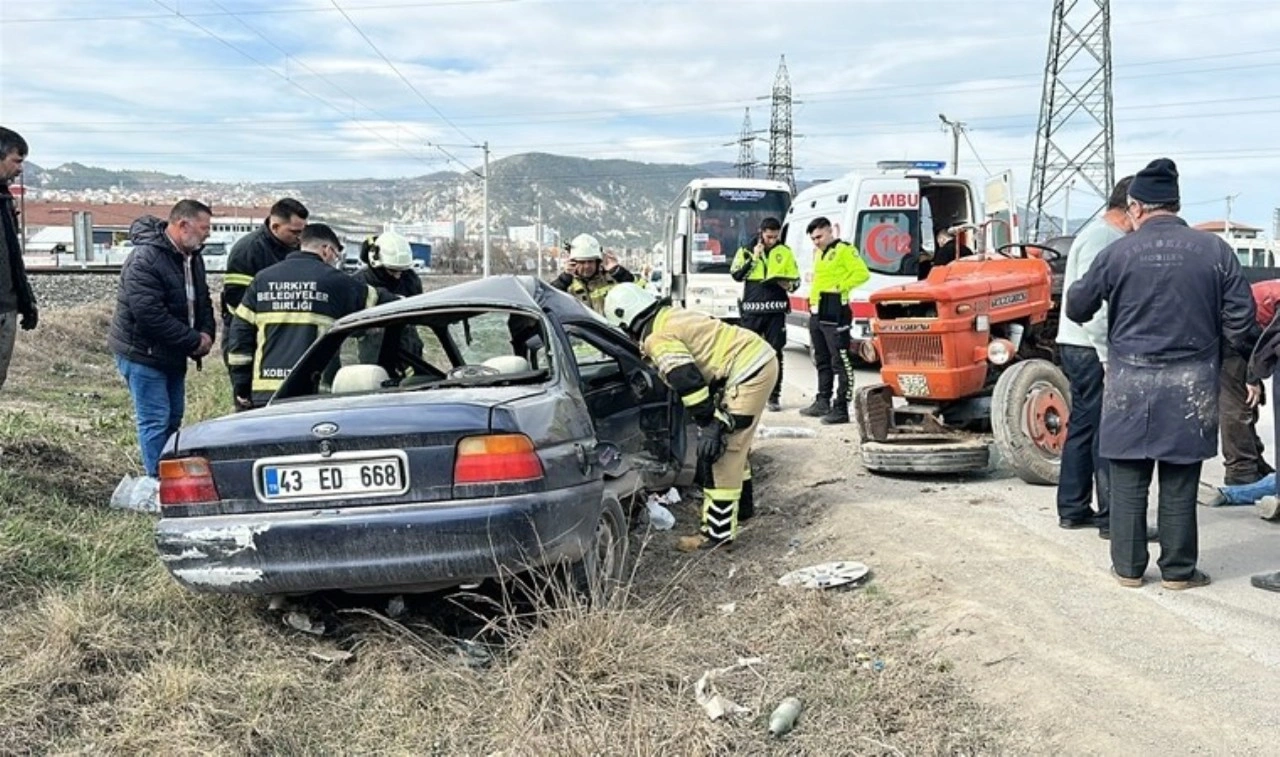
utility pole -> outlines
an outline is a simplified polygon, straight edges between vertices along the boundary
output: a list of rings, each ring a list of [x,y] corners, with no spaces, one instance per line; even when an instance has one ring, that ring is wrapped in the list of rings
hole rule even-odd
[[[951,172],[954,176],[958,173],[959,149],[961,135],[966,126],[964,122],[950,120],[943,114],[937,114],[945,129],[949,129],[952,135],[952,160],[951,164],[952,168]]]
[[[1064,200],[1064,211],[1062,227],[1062,235],[1069,235],[1070,219],[1070,207],[1071,193],[1074,187],[1075,181],[1073,178],[1068,184]]]
[[[1057,195],[1064,191],[1072,178],[1079,178],[1083,186],[1093,191],[1100,198],[1095,213],[1107,199],[1115,183],[1110,12],[1110,0],[1054,0],[1053,10],[1027,212],[1031,223],[1029,241],[1037,241],[1048,210],[1055,206]]]
[[[1234,200],[1240,195],[1238,194],[1226,196],[1225,200],[1226,204],[1226,214],[1224,224],[1224,236],[1229,240],[1231,224],[1231,217]]]
[[[540,280],[543,276],[543,264],[544,250],[542,224],[542,208],[540,200],[537,205],[537,220],[535,230],[535,245],[537,253],[537,275]]]
[[[748,107],[745,114],[742,128],[739,138],[736,142],[727,143],[725,146],[737,145],[739,149],[738,154],[738,160],[736,166],[738,178],[755,178],[755,171],[757,163],[754,157],[754,144],[757,132],[752,129],[750,117],[750,108]]]
[[[484,157],[483,196],[483,276],[486,278],[490,276],[491,259],[490,246],[490,223],[489,192],[490,176],[489,159],[490,155],[489,144],[486,139],[482,146]]]
[[[795,169],[792,146],[794,137],[792,125],[792,108],[794,104],[788,70],[782,55],[776,75],[771,96],[770,143],[767,172],[768,179],[785,181],[795,191]]]

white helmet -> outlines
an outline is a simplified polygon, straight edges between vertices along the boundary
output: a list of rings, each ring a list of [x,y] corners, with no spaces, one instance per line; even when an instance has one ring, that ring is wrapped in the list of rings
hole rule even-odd
[[[659,303],[658,297],[650,291],[631,282],[614,285],[606,296],[604,306],[604,316],[609,323],[630,331],[636,320]]]
[[[411,250],[408,240],[401,235],[393,231],[388,231],[379,236],[369,251],[369,263],[371,267],[380,267],[390,270],[407,270],[413,268],[413,259]]]
[[[576,236],[571,242],[569,252],[569,260],[576,261],[603,260],[602,248],[598,240],[593,235],[583,233]]]

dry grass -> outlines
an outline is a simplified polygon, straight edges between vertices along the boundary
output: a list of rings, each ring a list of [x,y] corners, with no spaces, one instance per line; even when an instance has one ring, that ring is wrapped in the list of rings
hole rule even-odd
[[[496,595],[496,606],[477,600],[411,599],[408,613],[393,621],[367,608],[321,598],[304,607],[327,622],[324,639],[286,628],[262,601],[194,595],[173,584],[154,556],[148,516],[105,509],[112,486],[130,464],[131,427],[120,381],[99,381],[96,402],[74,402],[86,379],[114,371],[104,350],[82,352],[76,359],[27,346],[19,357],[21,381],[0,407],[0,498],[7,508],[0,529],[0,753],[577,755],[864,754],[990,754],[1007,744],[993,715],[977,707],[932,650],[923,646],[894,600],[873,588],[820,593],[784,590],[773,582],[786,536],[757,527],[749,548],[734,556],[672,557],[664,533],[642,550],[628,591],[607,608],[554,607],[535,598]],[[693,684],[704,671],[751,655],[765,658],[763,664],[721,680],[719,691],[752,711],[732,721],[710,722],[694,700]],[[216,363],[190,380],[195,414],[225,408],[225,377]],[[766,717],[779,700],[793,694],[806,703],[797,731],[779,741],[766,736]],[[493,646],[487,665],[470,664],[450,635],[465,633]],[[87,350],[94,341],[77,332],[97,317],[87,310],[64,335],[65,344]],[[351,662],[322,662],[309,653],[336,648],[355,654]],[[35,385],[57,363],[72,369]],[[736,609],[727,614],[716,607],[732,600]],[[121,409],[126,420],[99,417]]]

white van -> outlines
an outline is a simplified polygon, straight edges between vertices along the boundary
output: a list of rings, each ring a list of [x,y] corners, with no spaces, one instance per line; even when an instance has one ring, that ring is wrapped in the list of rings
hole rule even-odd
[[[877,289],[917,280],[918,259],[922,251],[933,251],[935,230],[965,224],[978,225],[992,217],[1004,222],[988,226],[988,239],[975,240],[972,232],[960,232],[960,242],[974,251],[1019,241],[1009,171],[987,180],[985,209],[971,179],[941,173],[946,163],[929,161],[887,161],[879,163],[880,174],[854,173],[807,188],[794,198],[784,221],[783,236],[785,244],[793,251],[801,274],[801,285],[791,296],[792,311],[787,318],[788,342],[809,348],[809,289],[813,276],[813,246],[805,229],[817,216],[829,219],[835,236],[856,246],[871,274],[869,281],[852,292],[850,307],[853,315],[852,348],[856,354],[860,343],[870,338],[870,319],[875,315],[868,298]]]

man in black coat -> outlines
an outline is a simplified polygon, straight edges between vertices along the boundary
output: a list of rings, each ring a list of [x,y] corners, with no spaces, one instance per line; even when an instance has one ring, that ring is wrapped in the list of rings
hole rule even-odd
[[[167,222],[149,215],[136,220],[129,229],[134,248],[122,266],[117,303],[108,339],[119,370],[128,385],[134,405],[139,445],[146,477],[157,478],[160,455],[168,438],[180,428],[185,408],[185,376],[189,359],[197,362],[210,352],[216,333],[216,322],[200,250],[210,233],[212,209],[196,200],[181,200],[171,210]]]
[[[14,200],[8,189],[10,182],[20,175],[28,150],[27,142],[15,132],[0,126],[0,388],[4,384],[12,356],[18,325],[24,330],[33,330],[39,321],[35,297],[28,280],[23,260]]]
[[[245,290],[259,271],[284,260],[287,255],[299,248],[299,238],[309,216],[309,210],[298,200],[285,197],[273,204],[263,225],[238,240],[228,254],[224,276],[224,286],[221,301],[224,339],[228,334],[232,313],[240,303]]]
[[[1137,230],[1104,249],[1084,277],[1069,289],[1066,316],[1076,323],[1087,323],[1105,301],[1108,305],[1108,356],[1100,433],[1100,454],[1111,463],[1111,557],[1116,578],[1123,586],[1141,587],[1149,558],[1146,538],[1148,490],[1158,462],[1159,480],[1158,517],[1161,552],[1158,562],[1164,588],[1177,590],[1207,585],[1210,577],[1197,569],[1198,547],[1196,496],[1202,461],[1217,455],[1219,372],[1223,346],[1247,355],[1255,313],[1250,287],[1230,246],[1214,235],[1192,229],[1176,215],[1180,208],[1177,167],[1171,160],[1158,158],[1137,174],[1130,185],[1127,210]]]

